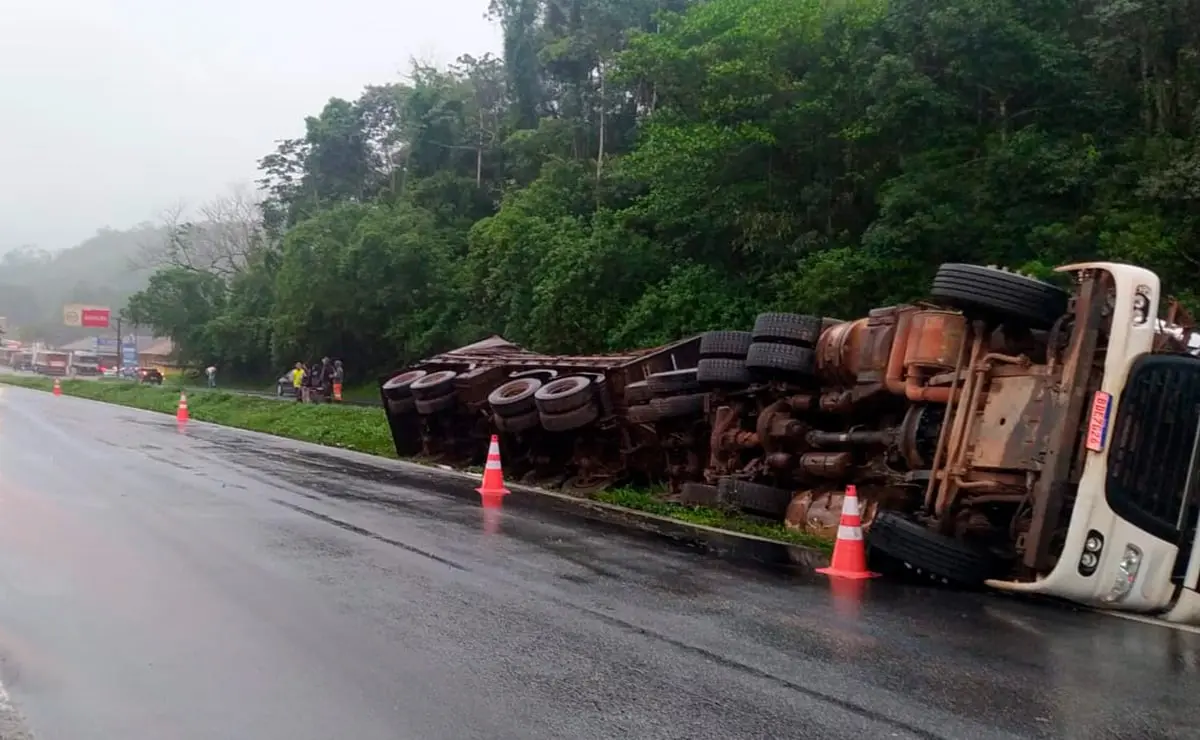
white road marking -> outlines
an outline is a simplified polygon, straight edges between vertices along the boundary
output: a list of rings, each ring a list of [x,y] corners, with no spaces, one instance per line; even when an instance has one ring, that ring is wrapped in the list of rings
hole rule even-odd
[[[1171,622],[1157,618],[1135,613],[1098,609],[1090,609],[1090,611],[1097,613],[1128,620],[1177,630],[1194,634],[1200,634],[1200,626],[1191,625]]]

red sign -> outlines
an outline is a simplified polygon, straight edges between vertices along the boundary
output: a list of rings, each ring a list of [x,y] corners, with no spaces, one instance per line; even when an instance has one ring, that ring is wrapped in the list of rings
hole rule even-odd
[[[82,309],[80,318],[81,326],[93,328],[108,328],[110,319],[110,309]]]
[[[1103,450],[1110,420],[1112,395],[1099,390],[1094,395],[1085,445],[1088,450],[1098,452]]]

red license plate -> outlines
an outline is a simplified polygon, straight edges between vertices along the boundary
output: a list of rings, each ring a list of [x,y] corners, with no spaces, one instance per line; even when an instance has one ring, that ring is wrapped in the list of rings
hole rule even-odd
[[[1111,394],[1099,390],[1093,397],[1085,446],[1088,450],[1099,452],[1103,450],[1111,416]]]

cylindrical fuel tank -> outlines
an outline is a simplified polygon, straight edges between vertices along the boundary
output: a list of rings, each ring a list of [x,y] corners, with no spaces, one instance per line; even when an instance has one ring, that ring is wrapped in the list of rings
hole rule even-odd
[[[825,329],[822,333],[817,345],[817,363],[819,377],[827,384],[843,386],[854,384],[858,375],[861,352],[860,345],[866,330],[867,318],[854,321],[837,323]]]
[[[925,370],[935,372],[946,372],[954,369],[966,336],[966,318],[961,314],[949,311],[933,310],[923,310],[912,314],[911,324],[904,362],[905,367],[918,366]]]

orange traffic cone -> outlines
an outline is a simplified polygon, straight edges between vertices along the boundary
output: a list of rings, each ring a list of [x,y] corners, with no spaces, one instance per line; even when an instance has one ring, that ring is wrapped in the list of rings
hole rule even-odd
[[[499,445],[498,435],[492,435],[481,486],[475,490],[485,497],[502,495],[510,493],[504,484]]]
[[[876,577],[880,574],[868,571],[866,565],[866,554],[861,526],[861,519],[855,486],[849,485],[846,490],[840,524],[831,565],[826,568],[817,569],[817,572],[836,577],[854,579],[866,579]]]
[[[56,396],[61,396],[62,392],[60,382],[58,378],[55,378],[53,388],[53,394]]]
[[[186,396],[182,391],[177,409],[176,419],[178,423],[183,423],[189,421],[189,414],[187,404]]]

